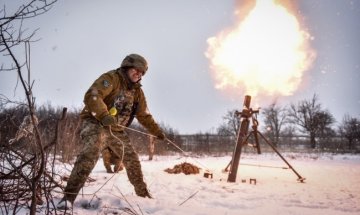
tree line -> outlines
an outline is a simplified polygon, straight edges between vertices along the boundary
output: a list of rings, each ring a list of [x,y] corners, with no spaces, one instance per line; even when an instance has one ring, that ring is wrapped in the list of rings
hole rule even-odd
[[[296,138],[301,139],[305,141],[310,149],[326,149],[354,151],[358,152],[360,147],[360,119],[349,115],[345,114],[342,120],[338,126],[334,128],[335,119],[329,110],[325,109],[320,102],[317,94],[315,94],[309,99],[305,99],[291,104],[287,106],[280,106],[274,103],[260,110],[260,113],[263,117],[263,123],[262,130],[266,137],[270,139],[273,144],[277,146],[291,141]],[[240,118],[235,115],[235,110],[231,110],[226,113],[223,124],[217,130],[218,134],[236,136],[240,123]],[[300,139],[298,144],[304,144]]]
[[[264,108],[259,111],[263,119],[258,128],[261,133],[277,147],[290,148],[299,145],[309,149],[332,149],[331,151],[336,152],[336,150],[345,151],[358,152],[360,145],[360,119],[349,115],[345,114],[341,122],[337,127],[333,127],[335,120],[331,113],[327,110],[323,108],[316,93],[312,98],[302,100],[284,107],[280,106],[274,103]],[[168,125],[161,123],[160,125],[165,132],[167,136],[175,145],[164,142],[156,141],[155,148],[155,154],[162,155],[181,152],[176,146],[180,147],[183,151],[190,152],[197,154],[202,153],[228,153],[232,151],[234,146],[241,119],[235,112],[235,110],[229,110],[224,114],[222,123],[218,127],[214,133],[205,132],[205,133],[200,132],[190,135],[182,135],[175,129]],[[68,110],[66,119],[64,119],[62,130],[58,133],[59,139],[57,145],[57,154],[62,162],[69,162],[73,160],[82,147],[79,140],[78,126],[80,121],[79,114],[80,110]],[[0,145],[3,146],[9,145],[9,141],[14,138],[24,118],[29,114],[26,107],[21,105],[9,107],[0,110]],[[38,128],[40,132],[42,141],[45,145],[52,141],[54,137],[58,119],[63,109],[59,107],[54,107],[50,104],[46,104],[35,108],[35,114],[38,119]],[[141,154],[148,154],[151,140],[150,136],[144,128],[135,121],[127,131],[132,139],[135,149]],[[253,138],[249,137],[249,142],[254,142]],[[20,138],[19,142],[25,141]],[[3,107],[7,105],[2,104]]]

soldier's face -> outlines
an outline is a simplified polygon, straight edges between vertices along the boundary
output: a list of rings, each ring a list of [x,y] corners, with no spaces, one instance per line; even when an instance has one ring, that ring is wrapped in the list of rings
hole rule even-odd
[[[131,82],[136,83],[141,80],[142,75],[143,77],[143,72],[140,71],[134,68],[132,68],[128,70],[127,73],[128,76],[131,81]]]

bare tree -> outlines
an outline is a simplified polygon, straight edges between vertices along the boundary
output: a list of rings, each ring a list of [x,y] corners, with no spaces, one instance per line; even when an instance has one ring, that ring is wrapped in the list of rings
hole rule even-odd
[[[267,133],[274,144],[275,145],[279,144],[279,140],[281,132],[283,126],[286,122],[286,116],[287,118],[286,110],[285,108],[277,106],[275,101],[273,104],[269,105],[269,107],[263,109],[263,113],[265,117],[264,121],[266,128]]]
[[[318,98],[316,94],[314,94],[311,100],[304,100],[300,101],[297,105],[291,104],[288,114],[290,118],[289,122],[294,124],[300,126],[302,132],[308,133],[310,137],[310,142],[311,148],[316,148],[316,137],[319,137],[322,132],[329,128],[334,122],[334,118],[327,110],[323,110],[320,103],[318,102]]]
[[[357,118],[349,116],[351,115],[346,114],[343,118],[341,125],[338,128],[340,135],[348,140],[348,149],[352,150],[355,149],[355,142],[359,140],[360,140],[360,120]]]
[[[217,132],[219,135],[232,136],[236,139],[240,124],[240,117],[236,114],[236,110],[230,110],[223,116],[223,120],[224,120],[223,124],[218,127]]]
[[[329,143],[327,142],[331,140],[330,139],[336,135],[336,132],[331,127],[331,125],[335,122],[335,118],[332,115],[328,110],[324,110],[324,111],[319,112],[316,116],[319,123],[319,136],[325,143]]]
[[[15,12],[8,14],[8,10],[7,5],[4,4],[0,10],[0,54],[4,60],[1,65],[0,71],[17,71],[18,73],[26,66],[25,70],[30,70],[29,54],[30,52],[29,48],[30,48],[29,44],[37,40],[33,38],[37,30],[37,29],[31,31],[24,27],[25,20],[33,18],[42,14],[48,11],[57,0],[32,0],[25,3],[19,4]],[[22,53],[21,49],[25,47],[26,51],[26,55],[25,58],[15,53]],[[9,65],[5,65],[5,58],[9,63]],[[28,82],[28,85],[33,83]]]
[[[5,4],[0,11],[0,55],[10,63],[6,65],[2,62],[0,69],[1,72],[8,71],[15,71],[22,86],[25,94],[26,101],[26,105],[28,108],[28,114],[34,129],[33,134],[36,151],[33,158],[30,162],[20,162],[20,166],[17,166],[18,163],[14,162],[7,156],[5,157],[7,161],[7,165],[10,165],[16,172],[20,173],[20,169],[30,163],[30,174],[20,174],[20,177],[25,181],[31,192],[30,214],[36,214],[36,205],[38,202],[38,197],[40,180],[45,171],[46,159],[40,133],[37,124],[35,113],[35,98],[32,93],[33,82],[30,76],[31,72],[30,61],[30,44],[36,40],[33,40],[36,30],[30,31],[24,27],[24,20],[38,16],[48,11],[57,0],[33,0],[20,5],[14,13],[7,14],[7,7]],[[27,159],[26,157],[13,151],[13,152],[17,158],[21,158],[23,161]],[[15,205],[14,213],[15,215],[18,200]],[[27,78],[24,78],[24,73],[27,74]],[[17,194],[21,195],[22,191]],[[4,99],[4,96],[0,96]]]

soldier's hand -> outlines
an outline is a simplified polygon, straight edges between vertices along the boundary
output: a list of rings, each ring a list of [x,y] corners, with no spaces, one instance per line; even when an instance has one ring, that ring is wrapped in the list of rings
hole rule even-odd
[[[108,115],[104,116],[101,120],[101,124],[104,126],[109,126],[114,125],[116,121],[115,122],[115,117],[114,117],[110,115]]]

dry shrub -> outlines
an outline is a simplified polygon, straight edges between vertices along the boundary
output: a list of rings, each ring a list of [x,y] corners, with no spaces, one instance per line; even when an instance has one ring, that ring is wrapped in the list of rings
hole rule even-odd
[[[200,168],[192,164],[185,162],[184,163],[176,165],[171,169],[172,168],[168,168],[163,171],[170,173],[171,174],[175,174],[184,173],[185,175],[194,174],[198,174],[200,172]]]

